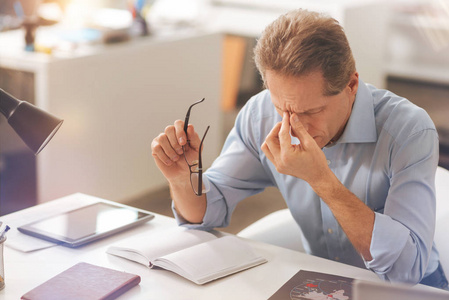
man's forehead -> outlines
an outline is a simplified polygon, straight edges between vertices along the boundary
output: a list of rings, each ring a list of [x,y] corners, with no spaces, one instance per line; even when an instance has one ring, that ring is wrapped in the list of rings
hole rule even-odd
[[[296,108],[302,111],[306,111],[320,107],[325,105],[326,97],[323,92],[323,88],[324,80],[320,72],[311,73],[307,75],[297,77],[293,76],[287,76],[271,71],[272,72],[267,72],[266,85],[270,92],[275,104],[282,108],[285,106],[298,107]]]

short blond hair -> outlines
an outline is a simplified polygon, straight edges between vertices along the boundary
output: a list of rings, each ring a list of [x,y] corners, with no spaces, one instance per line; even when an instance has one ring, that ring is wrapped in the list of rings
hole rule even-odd
[[[265,28],[254,50],[254,57],[256,65],[265,83],[265,72],[269,70],[274,71],[282,75],[293,76],[302,76],[314,71],[321,70],[326,83],[323,93],[327,95],[334,95],[340,93],[348,83],[351,75],[355,72],[355,62],[346,36],[343,29],[336,20],[324,14],[298,9],[289,12],[281,16]]]

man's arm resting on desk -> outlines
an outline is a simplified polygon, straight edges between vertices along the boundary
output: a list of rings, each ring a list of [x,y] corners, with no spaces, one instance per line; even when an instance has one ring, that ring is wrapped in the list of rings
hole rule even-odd
[[[375,217],[374,212],[342,184],[329,169],[329,175],[322,185],[312,187],[320,198],[328,205],[336,219],[355,248],[362,256],[365,260],[370,261],[372,258],[370,251],[371,241]]]
[[[435,213],[435,199],[433,183],[438,155],[434,154],[438,146],[434,130],[424,130],[410,135],[402,144],[394,140],[389,174],[391,187],[389,191],[384,213],[389,216],[379,215],[375,218],[374,212],[364,203],[343,186],[328,167],[323,153],[313,139],[299,122],[293,118],[291,128],[301,141],[301,145],[291,145],[289,131],[290,126],[288,117],[284,116],[282,124],[278,123],[266,139],[262,149],[280,173],[294,176],[305,180],[326,203],[355,248],[364,258],[368,267],[386,279],[412,283],[420,282],[426,271],[432,247]],[[379,237],[386,239],[379,241]]]
[[[386,280],[413,283],[418,283],[426,275],[426,271],[435,271],[437,261],[428,261],[431,256],[435,226],[435,172],[438,162],[438,141],[436,131],[429,129],[415,134],[401,145],[393,150],[390,182],[391,186],[383,213],[376,213],[372,241],[371,252],[373,256],[373,260],[365,263],[367,267],[374,271]],[[409,145],[420,145],[413,147]]]
[[[290,115],[284,112],[282,121],[275,126],[267,137],[262,148],[266,155],[275,166],[278,172],[284,174],[294,176],[307,182],[315,192],[329,207],[350,241],[358,252],[363,256],[365,260],[371,260],[370,247],[371,239],[374,223],[374,212],[344,186],[333,173],[330,169],[327,164],[325,155],[316,142],[306,130],[296,114]],[[301,143],[297,145],[291,145],[290,129],[298,137]]]

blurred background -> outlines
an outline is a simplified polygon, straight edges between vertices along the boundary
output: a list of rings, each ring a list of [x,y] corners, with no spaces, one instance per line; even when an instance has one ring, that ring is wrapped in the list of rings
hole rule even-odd
[[[338,20],[345,29],[353,51],[361,78],[365,81],[403,96],[425,109],[434,121],[440,135],[440,166],[449,167],[449,7],[449,0],[407,0],[385,1],[353,0],[155,0],[0,0],[0,87],[20,99],[28,101],[65,120],[60,130],[42,153],[35,157],[0,116],[0,216],[8,213],[73,193],[80,192],[170,215],[170,198],[166,182],[155,166],[151,155],[150,142],[169,124],[178,119],[183,119],[190,104],[204,97],[206,101],[192,111],[191,121],[200,132],[211,125],[204,147],[205,164],[210,165],[219,152],[239,110],[251,96],[263,88],[252,59],[252,50],[258,37],[266,25],[288,10],[302,8],[324,12]],[[233,233],[272,211],[285,207],[282,199],[275,189],[268,190],[239,204],[228,231]]]

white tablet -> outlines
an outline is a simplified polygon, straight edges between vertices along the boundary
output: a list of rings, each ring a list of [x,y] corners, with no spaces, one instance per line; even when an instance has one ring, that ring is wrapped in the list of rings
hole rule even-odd
[[[18,227],[20,232],[36,237],[70,247],[77,247],[135,226],[146,222],[154,218],[154,215],[128,206],[124,206],[103,202],[98,202],[93,204],[49,217]]]

